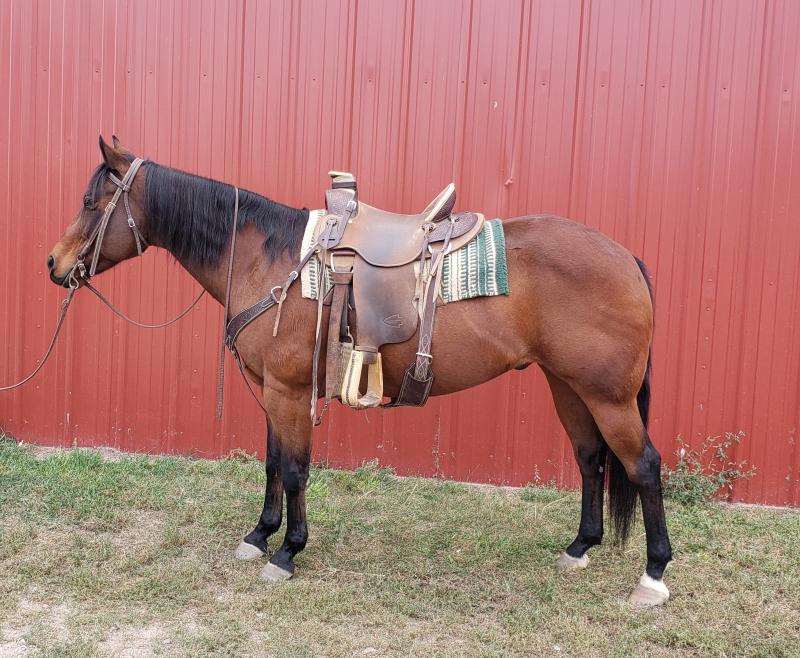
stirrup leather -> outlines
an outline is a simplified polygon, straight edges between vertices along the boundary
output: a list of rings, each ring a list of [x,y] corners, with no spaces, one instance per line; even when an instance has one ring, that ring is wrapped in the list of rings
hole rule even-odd
[[[380,353],[367,352],[357,349],[353,349],[347,362],[344,366],[344,373],[340,395],[341,401],[347,406],[358,409],[364,409],[379,406],[383,397],[383,387],[382,364]],[[368,361],[372,357],[372,362],[368,363],[368,380],[366,393],[362,396],[358,391],[366,355]]]

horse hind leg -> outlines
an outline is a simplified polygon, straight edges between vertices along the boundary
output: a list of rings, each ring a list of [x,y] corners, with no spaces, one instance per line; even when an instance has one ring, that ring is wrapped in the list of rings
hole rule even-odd
[[[570,439],[575,457],[581,473],[582,483],[581,517],[577,536],[561,555],[556,563],[559,570],[581,569],[588,566],[589,560],[587,553],[588,549],[601,543],[603,535],[603,507],[606,449],[606,445],[589,410],[579,396],[564,382],[545,370],[558,415]]]
[[[617,490],[630,491],[631,484],[641,500],[647,547],[647,566],[645,572],[628,600],[635,605],[646,606],[660,605],[669,598],[669,591],[663,581],[663,573],[672,558],[671,548],[665,518],[661,477],[661,457],[651,442],[645,426],[646,412],[637,406],[637,399],[625,403],[585,400],[609,448],[624,469],[617,474],[618,478],[626,477],[628,482],[618,479],[616,484]],[[615,471],[611,468],[610,478],[611,508],[617,512],[616,526],[619,539],[626,540],[635,507],[635,498],[626,494],[615,504],[613,498],[615,490]]]

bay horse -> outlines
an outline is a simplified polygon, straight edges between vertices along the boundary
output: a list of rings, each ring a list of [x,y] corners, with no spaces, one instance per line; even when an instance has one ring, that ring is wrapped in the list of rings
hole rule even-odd
[[[672,556],[662,498],[661,458],[647,432],[653,308],[651,283],[644,264],[618,243],[596,231],[572,221],[546,214],[504,220],[510,294],[450,303],[439,308],[433,339],[436,371],[432,395],[445,395],[481,384],[512,369],[523,369],[535,363],[543,370],[551,390],[557,413],[570,439],[582,478],[581,517],[577,536],[556,561],[559,569],[578,569],[588,566],[587,550],[603,538],[603,497],[607,481],[609,513],[618,539],[626,540],[640,498],[647,543],[647,565],[628,600],[637,606],[660,605],[670,597],[662,575]],[[237,242],[228,310],[232,316],[262,298],[276,283],[283,282],[298,258],[309,210],[289,207],[249,191],[146,161],[128,182],[127,175],[136,158],[114,138],[110,146],[100,137],[102,161],[91,177],[82,208],[48,256],[50,278],[58,285],[83,285],[73,277],[93,231],[105,221],[95,264],[97,274],[151,246],[166,249],[220,304],[225,301],[234,204],[238,201]],[[318,302],[302,298],[299,285],[292,287],[283,306],[280,332],[273,338],[273,312],[263,314],[243,331],[236,344],[247,376],[260,388],[268,415],[265,502],[257,524],[234,551],[237,558],[249,561],[267,555],[267,539],[281,527],[284,494],[286,499],[287,526],[283,542],[260,573],[266,581],[287,580],[295,571],[294,559],[308,542],[305,489],[309,474],[313,424],[308,412]],[[414,360],[417,337],[381,348],[386,396],[395,397],[406,365]],[[126,204],[115,205],[124,180]],[[464,352],[478,357],[464,360]]]

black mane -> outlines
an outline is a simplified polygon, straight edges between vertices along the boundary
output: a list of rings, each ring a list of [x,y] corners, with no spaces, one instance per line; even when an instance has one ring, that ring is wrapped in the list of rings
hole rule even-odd
[[[215,266],[219,261],[230,237],[232,216],[235,203],[235,191],[231,185],[183,172],[146,161],[143,167],[146,175],[144,200],[147,216],[147,230],[149,239],[168,249],[180,262],[202,266]],[[238,229],[251,222],[265,234],[264,248],[267,256],[272,260],[286,251],[298,256],[308,214],[307,210],[292,208],[240,188]],[[93,176],[103,180],[102,164]]]

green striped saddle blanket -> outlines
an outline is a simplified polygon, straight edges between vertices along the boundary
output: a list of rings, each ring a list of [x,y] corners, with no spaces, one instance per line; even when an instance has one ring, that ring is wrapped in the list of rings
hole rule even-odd
[[[446,255],[442,264],[442,273],[440,294],[443,304],[476,297],[509,294],[508,275],[504,232],[502,222],[498,219],[486,221],[482,230],[476,237],[460,249]],[[316,258],[310,260],[301,273],[302,297],[317,300],[320,289],[320,276],[321,264]],[[301,250],[301,257],[311,248],[316,224],[323,215],[324,211],[311,211],[305,233]],[[322,286],[326,295],[332,286],[330,271],[326,268],[325,277]]]

